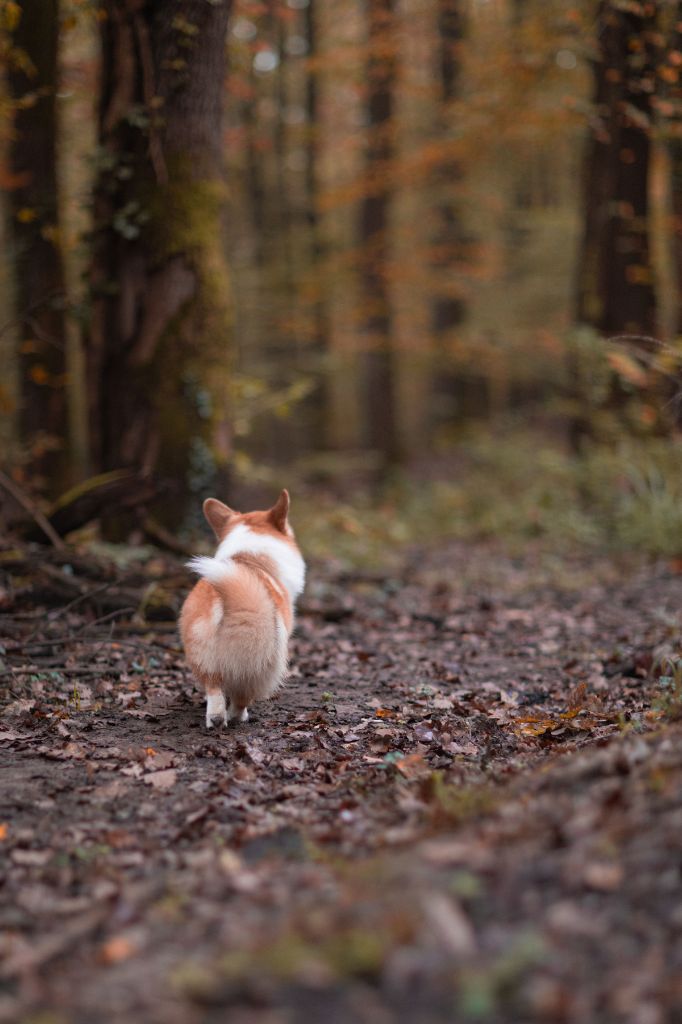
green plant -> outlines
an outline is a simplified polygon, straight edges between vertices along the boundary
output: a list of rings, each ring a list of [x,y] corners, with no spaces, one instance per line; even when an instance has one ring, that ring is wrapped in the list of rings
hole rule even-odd
[[[654,709],[660,712],[664,717],[673,721],[682,720],[682,657],[678,655],[665,655],[660,660],[657,667],[664,673],[659,676],[660,695],[653,703]]]
[[[449,478],[419,483],[403,475],[377,494],[355,490],[349,499],[316,493],[314,502],[297,501],[295,523],[308,554],[334,557],[352,564],[385,565],[404,545],[444,539],[493,539],[517,546],[536,539],[554,548],[634,552],[646,555],[674,557],[682,553],[682,444],[674,438],[630,438],[617,444],[592,442],[578,457],[556,441],[539,443],[535,433],[515,428],[501,438],[487,433],[471,434],[460,442]]]

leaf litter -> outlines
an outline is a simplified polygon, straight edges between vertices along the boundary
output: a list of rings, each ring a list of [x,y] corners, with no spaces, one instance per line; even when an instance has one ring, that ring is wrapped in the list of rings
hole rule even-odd
[[[181,658],[172,618],[190,581],[175,561],[155,554],[152,571],[164,582],[167,617],[144,620],[144,567],[126,572],[81,554],[73,561],[94,595],[56,617],[43,581],[22,569],[21,588],[4,572],[0,625],[3,638],[0,738],[0,855],[3,859],[0,917],[0,1020],[175,1021],[344,1021],[667,1021],[682,1013],[682,730],[665,683],[679,653],[682,579],[665,565],[636,567],[568,559],[559,572],[531,550],[522,561],[490,548],[452,545],[445,553],[421,550],[385,575],[313,565],[292,650],[292,678],[277,700],[255,707],[249,724],[211,734],[204,732],[201,702]],[[138,610],[107,621],[117,591]]]

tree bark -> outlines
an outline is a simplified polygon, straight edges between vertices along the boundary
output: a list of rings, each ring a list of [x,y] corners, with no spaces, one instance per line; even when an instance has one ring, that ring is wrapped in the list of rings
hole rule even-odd
[[[600,0],[597,24],[597,53],[594,65],[594,121],[587,145],[584,194],[584,232],[579,263],[577,319],[605,334],[632,333],[651,336],[656,330],[656,306],[649,234],[649,180],[652,114],[652,98],[654,90],[653,38],[658,10],[658,3],[646,1],[624,5],[611,0]]]
[[[669,105],[665,123],[665,136],[670,164],[670,188],[672,211],[672,245],[677,291],[677,300],[675,316],[675,328],[677,334],[682,334],[682,2],[677,2],[674,14],[675,20],[669,35],[669,39],[663,72],[665,97]]]
[[[433,383],[435,421],[452,419],[454,402],[458,383],[449,363],[448,344],[454,331],[464,320],[465,306],[461,289],[457,281],[457,267],[461,267],[467,243],[464,233],[455,193],[461,178],[461,169],[457,160],[449,155],[439,163],[434,176],[434,194],[435,198],[432,266],[433,294],[431,308],[431,322],[436,351],[436,371]],[[438,57],[436,89],[437,105],[435,125],[438,140],[447,143],[450,136],[450,122],[451,104],[457,97],[460,79],[460,56],[458,51],[463,35],[463,18],[461,0],[437,0]]]
[[[13,57],[8,68],[7,82],[11,99],[16,103],[13,134],[8,155],[11,186],[7,198],[11,222],[15,277],[15,302],[18,327],[20,391],[19,434],[28,449],[28,471],[38,476],[50,495],[58,493],[64,483],[68,459],[66,415],[65,284],[59,237],[56,92],[57,88],[59,8],[58,0],[23,0],[20,18],[12,34]]]
[[[392,115],[396,65],[396,47],[393,0],[368,0],[367,139],[365,158],[367,192],[361,207],[360,230],[361,257],[359,261],[367,353],[365,357],[366,366],[367,438],[370,447],[380,453],[385,468],[400,461],[401,456],[395,402],[395,372],[392,345],[392,318],[388,274],[391,191],[390,175],[394,152]]]
[[[307,129],[305,157],[305,182],[306,198],[305,215],[309,248],[309,271],[312,284],[312,293],[310,314],[311,320],[313,367],[317,380],[317,386],[307,402],[313,435],[317,438],[316,447],[322,449],[329,447],[328,413],[329,405],[329,385],[326,361],[329,355],[329,314],[326,301],[327,277],[325,262],[327,254],[323,225],[319,209],[321,147],[320,142],[320,98],[319,71],[317,67],[319,36],[317,20],[317,0],[309,0],[304,12],[308,62],[305,93]]]
[[[223,98],[226,69],[226,35],[232,0],[106,0],[102,36],[102,77],[99,130],[102,159],[96,187],[92,273],[93,311],[88,350],[92,435],[99,470],[125,468],[174,480],[180,499],[166,505],[165,523],[177,524],[192,493],[209,487],[230,454],[225,423],[230,323],[229,285],[222,239],[225,192],[223,168]]]

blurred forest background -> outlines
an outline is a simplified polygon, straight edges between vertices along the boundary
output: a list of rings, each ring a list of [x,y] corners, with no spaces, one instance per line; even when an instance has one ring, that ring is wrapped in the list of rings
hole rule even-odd
[[[296,520],[309,549],[379,558],[388,543],[448,534],[524,540],[534,536],[676,556],[682,554],[682,475],[679,402],[682,311],[682,5],[674,0],[118,0],[1,0],[2,81],[0,128],[3,217],[0,280],[3,525],[57,539],[98,518],[105,537],[144,536],[172,545],[197,526],[201,498],[212,492],[247,506],[284,483],[294,491]]]

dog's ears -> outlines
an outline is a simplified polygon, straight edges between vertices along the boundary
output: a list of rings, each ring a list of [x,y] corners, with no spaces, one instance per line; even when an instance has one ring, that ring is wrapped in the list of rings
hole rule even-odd
[[[229,521],[236,513],[226,505],[217,499],[213,498],[207,498],[203,504],[203,512],[206,519],[213,531],[219,541],[222,540],[225,528]]]
[[[268,520],[277,530],[283,533],[287,533],[288,524],[287,520],[290,504],[289,492],[285,488],[281,493],[276,503],[268,512]]]

